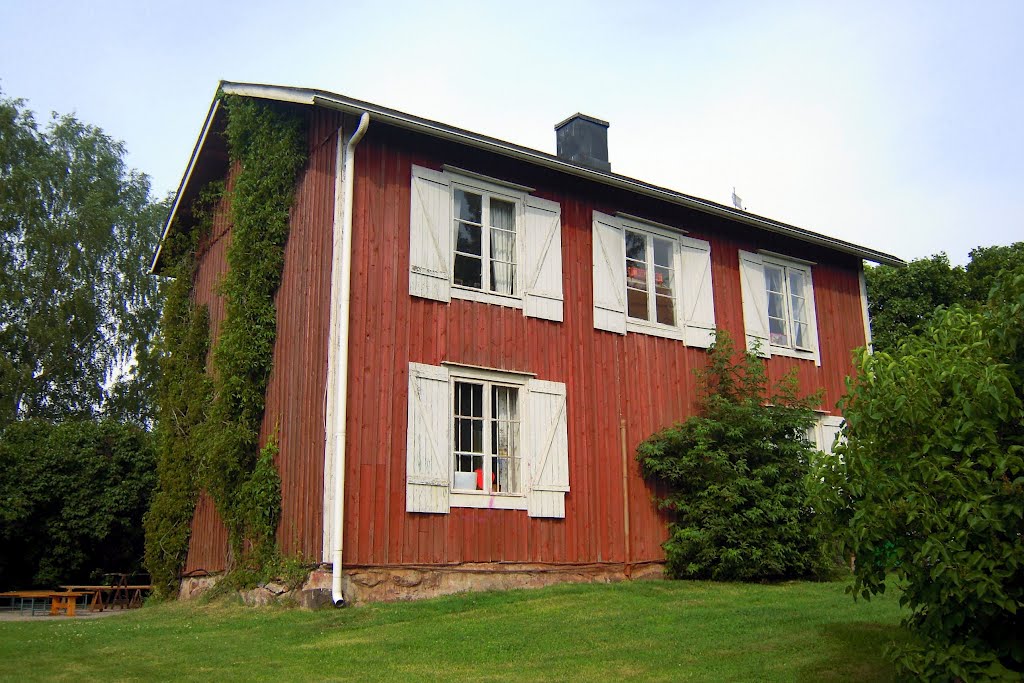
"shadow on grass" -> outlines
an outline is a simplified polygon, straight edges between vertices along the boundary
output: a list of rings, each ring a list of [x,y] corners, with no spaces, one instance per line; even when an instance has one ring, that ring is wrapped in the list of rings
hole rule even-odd
[[[866,622],[827,623],[819,630],[823,651],[828,655],[805,666],[798,672],[797,681],[895,681],[895,669],[884,653],[885,649],[894,643],[903,641],[908,637],[900,626]]]

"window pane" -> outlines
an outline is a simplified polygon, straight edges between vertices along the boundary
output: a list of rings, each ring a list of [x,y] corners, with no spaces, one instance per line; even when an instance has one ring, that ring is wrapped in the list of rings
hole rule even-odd
[[[788,345],[788,339],[785,320],[770,317],[769,321],[770,343],[784,346]]]
[[[456,251],[479,256],[482,252],[482,227],[463,223],[458,223]]]
[[[648,296],[646,292],[633,289],[627,287],[627,312],[629,317],[649,320],[648,307]]]
[[[647,291],[647,276],[646,263],[627,259],[626,264],[627,286]]]
[[[455,258],[453,282],[457,285],[478,288],[482,288],[482,263],[481,259],[474,257],[456,254]]]
[[[765,271],[766,284],[768,291],[779,292],[783,292],[783,284],[784,280],[783,276],[783,272],[781,268],[775,266],[765,265],[764,273]]]
[[[668,325],[675,326],[674,301],[671,297],[660,296],[656,296],[656,304],[657,322]]]
[[[490,203],[490,223],[493,227],[500,228],[505,230],[514,231],[515,227],[515,206],[513,203],[491,198]]]
[[[656,266],[672,267],[672,243],[664,239],[653,237],[654,262]]]
[[[515,269],[515,233],[497,229],[491,229],[490,249],[492,262],[491,267],[491,290],[499,293],[511,295],[514,291]]]
[[[807,320],[805,306],[805,301],[802,297],[792,296],[791,299],[791,305],[794,322],[806,322]]]
[[[805,278],[803,272],[795,270],[790,270],[789,274],[790,292],[792,296],[804,297],[804,288]]]
[[[459,189],[454,189],[455,207],[455,214],[456,218],[477,223],[482,223],[482,203],[480,195],[469,193]]]
[[[809,333],[809,327],[807,323],[801,323],[803,322],[794,324],[794,345],[799,348],[810,348]]]
[[[768,316],[776,318],[785,318],[785,308],[783,295],[779,293],[769,292],[768,295]]]
[[[626,231],[625,236],[626,258],[646,262],[646,238],[644,235],[628,231]]]
[[[656,293],[665,296],[674,296],[673,270],[657,266],[655,268],[655,279],[654,284]]]

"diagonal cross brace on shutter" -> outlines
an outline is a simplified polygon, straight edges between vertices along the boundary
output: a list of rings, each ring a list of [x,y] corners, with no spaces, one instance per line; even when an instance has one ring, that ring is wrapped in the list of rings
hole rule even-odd
[[[438,449],[432,429],[425,429],[430,446],[430,450],[434,463],[437,467],[436,471],[446,471],[446,464],[438,458]],[[418,484],[442,486],[448,486],[449,480],[433,477],[422,477],[410,474],[407,478],[407,483]],[[418,380],[415,384],[414,394],[418,408],[418,414],[422,415],[426,414],[426,406],[422,399],[420,387]]]
[[[615,272],[615,268],[607,252],[604,241],[599,234],[595,233],[595,237],[598,241],[600,246],[601,252],[609,271],[613,273]],[[613,291],[615,295],[616,302],[624,308],[625,307],[624,294],[621,288],[615,287]]]
[[[557,231],[553,227],[549,227],[545,241],[535,265],[534,271],[532,275],[532,281],[529,283],[528,290],[536,296],[544,296],[548,298],[554,298],[543,293],[534,292],[540,278],[542,267],[548,255],[554,235]],[[551,226],[554,226],[560,215],[552,212]]]
[[[421,184],[417,183],[413,183],[420,206],[424,209],[423,213],[429,223],[432,229],[428,230],[431,242],[439,262],[442,266],[442,270],[437,271],[416,266],[412,266],[412,270],[426,274],[439,275],[447,279],[451,279],[447,266],[449,256],[446,251],[442,250],[437,240],[437,226],[433,224],[434,217],[430,211],[426,210],[426,201],[422,194]]]
[[[544,439],[543,458],[534,474],[534,481],[531,482],[531,489],[539,491],[554,491],[569,492],[569,487],[567,484],[563,485],[552,484],[546,485],[537,485],[535,482],[540,476],[547,464],[551,453],[552,447],[558,428],[559,422],[565,413],[566,409],[566,404],[565,397],[554,393],[562,399],[560,402],[559,411],[555,414],[548,431]]]

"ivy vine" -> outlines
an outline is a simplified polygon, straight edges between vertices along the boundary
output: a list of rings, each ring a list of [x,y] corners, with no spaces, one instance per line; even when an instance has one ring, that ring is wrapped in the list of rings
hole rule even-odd
[[[164,365],[160,405],[160,485],[147,519],[147,563],[156,586],[172,591],[188,550],[188,535],[198,489],[203,488],[209,493],[228,531],[230,545],[229,570],[257,575],[280,559],[275,539],[281,508],[280,479],[273,462],[277,452],[276,434],[260,449],[259,436],[277,332],[277,318],[274,297],[280,285],[296,178],[306,159],[305,134],[301,115],[245,97],[221,96],[227,115],[226,138],[230,161],[239,167],[230,196],[232,240],[227,252],[228,269],[219,287],[225,302],[225,316],[212,355],[212,378],[206,371],[208,315],[191,301],[191,289],[195,272],[195,248],[203,230],[208,230],[210,198],[219,198],[223,185],[208,188],[194,213],[200,219],[185,248],[179,249],[163,319]]]
[[[221,196],[223,185],[219,183],[207,187],[193,206],[197,227],[190,233],[174,233],[163,246],[169,263],[166,297],[161,319],[159,344],[161,373],[158,388],[158,419],[155,431],[158,484],[144,519],[145,537],[145,563],[151,575],[155,595],[161,598],[172,596],[176,588],[177,576],[187,557],[193,515],[198,493],[197,469],[199,452],[195,437],[197,427],[205,422],[212,393],[212,383],[205,370],[209,346],[209,315],[206,306],[196,306],[190,294],[196,269],[195,247],[209,233],[212,222],[212,210]]]

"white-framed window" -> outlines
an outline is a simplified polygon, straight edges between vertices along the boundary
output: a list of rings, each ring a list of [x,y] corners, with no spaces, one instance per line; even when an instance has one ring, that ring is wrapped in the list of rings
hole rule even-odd
[[[594,328],[621,333],[634,332],[679,339],[689,345],[707,348],[714,341],[715,323],[711,270],[710,243],[684,236],[680,230],[633,217],[613,216],[594,211],[593,230]]]
[[[449,167],[439,171],[413,165],[412,170],[410,229],[410,295],[446,302],[457,298],[524,309],[524,315],[558,321],[563,320],[560,205],[532,195],[533,189]]]
[[[448,363],[438,366],[409,363],[409,393],[406,508],[409,512],[446,513],[453,507],[524,510],[532,517],[565,517],[564,495],[569,491],[568,448],[565,384],[537,379],[529,375]]]
[[[465,377],[453,376],[451,381],[453,418],[452,491],[485,495],[524,496],[521,437],[520,396],[522,385]]]
[[[780,355],[812,360],[820,366],[820,351],[813,290],[812,263],[767,252],[754,253],[740,250],[739,256],[745,330],[748,349],[757,348],[762,356]]]

